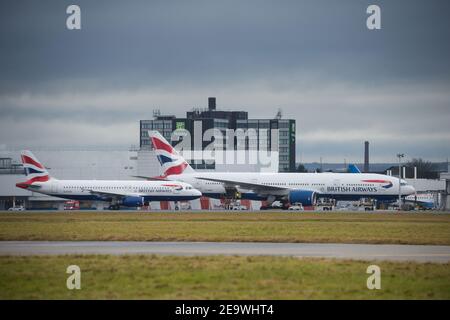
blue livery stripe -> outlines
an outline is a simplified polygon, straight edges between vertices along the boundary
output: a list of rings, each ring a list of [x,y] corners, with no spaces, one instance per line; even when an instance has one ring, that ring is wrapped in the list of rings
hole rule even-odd
[[[161,165],[163,165],[168,162],[173,162],[174,160],[166,156],[162,155],[158,155],[157,157]]]
[[[40,174],[45,173],[42,171],[36,170],[32,168],[27,167],[25,168],[26,174],[26,175],[35,174],[35,173]]]

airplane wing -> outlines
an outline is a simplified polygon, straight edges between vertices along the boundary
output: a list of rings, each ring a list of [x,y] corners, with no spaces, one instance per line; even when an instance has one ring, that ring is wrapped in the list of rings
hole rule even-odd
[[[227,187],[240,187],[246,189],[253,190],[258,193],[264,193],[276,191],[280,192],[281,191],[285,191],[289,190],[289,188],[280,186],[274,186],[261,184],[244,182],[238,181],[219,179],[214,178],[196,177],[197,179],[216,182],[222,183]]]
[[[169,181],[166,178],[162,177],[158,177],[142,176],[137,175],[135,176],[131,176],[135,178],[143,179],[151,181]]]
[[[102,196],[106,196],[110,197],[121,198],[131,196],[140,196],[140,194],[136,193],[117,192],[113,192],[101,190],[89,189],[83,189],[87,191],[88,191],[92,194]]]

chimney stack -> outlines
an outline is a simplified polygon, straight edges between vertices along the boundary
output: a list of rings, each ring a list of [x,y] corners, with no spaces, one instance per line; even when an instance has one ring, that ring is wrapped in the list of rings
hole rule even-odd
[[[365,141],[364,146],[365,144],[364,159],[364,172],[369,172],[369,142],[367,141]]]
[[[214,97],[209,97],[208,100],[208,108],[210,111],[215,110],[216,110],[216,98]]]

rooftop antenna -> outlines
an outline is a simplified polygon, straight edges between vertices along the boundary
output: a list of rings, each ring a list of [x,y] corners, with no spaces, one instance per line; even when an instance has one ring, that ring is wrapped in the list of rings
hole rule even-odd
[[[280,120],[282,117],[282,112],[281,108],[279,108],[275,117],[276,120]]]
[[[153,116],[155,119],[159,117],[161,114],[161,113],[160,109],[154,109],[153,112]]]

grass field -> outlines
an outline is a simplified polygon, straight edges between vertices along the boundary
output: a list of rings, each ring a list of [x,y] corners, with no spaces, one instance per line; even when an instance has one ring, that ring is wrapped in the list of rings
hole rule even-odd
[[[209,212],[189,213],[138,213],[134,212],[100,213],[96,212],[24,213],[7,213],[0,213],[0,240],[125,240],[148,241],[243,241],[349,243],[433,244],[450,245],[450,215],[413,213],[289,213],[275,212],[237,213],[213,213]]]
[[[62,256],[0,257],[0,299],[196,299],[450,299],[450,264],[426,264],[378,262],[381,269],[381,290],[368,290],[366,286],[367,277],[366,270],[369,264],[364,262],[315,259],[302,259],[278,257],[227,257],[221,256],[205,257],[141,256]],[[66,285],[66,267],[73,264],[79,265],[81,272],[81,290],[67,290]]]

